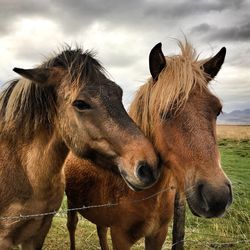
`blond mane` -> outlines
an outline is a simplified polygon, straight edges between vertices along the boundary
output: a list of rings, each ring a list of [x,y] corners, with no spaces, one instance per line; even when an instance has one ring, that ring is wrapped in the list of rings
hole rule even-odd
[[[176,55],[170,57],[166,56],[166,66],[159,75],[157,83],[153,84],[152,78],[138,90],[135,98],[130,107],[129,113],[132,118],[140,127],[146,136],[153,137],[155,125],[162,120],[162,115],[166,114],[172,111],[176,114],[179,110],[183,108],[189,97],[190,93],[194,87],[198,87],[202,90],[207,87],[207,75],[203,72],[202,66],[206,60],[199,60],[195,50],[187,41],[185,43],[177,42],[181,50],[181,55]]]

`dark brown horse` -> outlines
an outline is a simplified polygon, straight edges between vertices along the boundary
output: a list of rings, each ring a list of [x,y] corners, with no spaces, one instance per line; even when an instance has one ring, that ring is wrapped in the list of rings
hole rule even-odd
[[[218,73],[224,61],[226,51],[224,47],[214,57],[204,60],[199,60],[194,50],[188,43],[184,44],[180,43],[181,55],[166,57],[162,53],[161,44],[157,44],[151,51],[149,61],[152,78],[140,88],[130,108],[130,114],[146,135],[150,137],[161,157],[163,169],[160,179],[155,185],[148,189],[140,192],[134,192],[125,185],[120,177],[104,169],[97,169],[93,162],[78,159],[71,154],[65,163],[66,189],[69,208],[111,203],[117,205],[105,207],[81,210],[80,214],[97,225],[98,233],[102,249],[108,249],[106,238],[107,227],[111,227],[111,233],[113,248],[117,250],[127,250],[140,238],[145,237],[145,250],[157,250],[162,248],[167,232],[168,225],[173,215],[174,200],[176,188],[185,195],[191,210],[196,215],[209,218],[221,216],[232,202],[231,184],[221,168],[220,157],[216,140],[216,118],[222,108],[220,100],[209,91],[208,84]],[[71,250],[75,249],[74,242],[74,235],[77,223],[77,212],[73,211],[68,214],[68,226],[71,243]]]
[[[63,164],[70,150],[80,157],[88,157],[97,162],[106,162],[118,165],[121,174],[128,184],[136,189],[143,189],[153,184],[158,177],[157,157],[151,144],[127,114],[122,104],[122,92],[121,88],[105,76],[104,70],[97,60],[88,52],[84,52],[79,49],[73,50],[69,48],[37,68],[28,70],[16,68],[13,70],[22,76],[22,78],[11,82],[7,88],[0,94],[0,250],[11,249],[13,245],[21,244],[23,249],[41,249],[46,235],[50,227],[53,216],[42,215],[34,217],[33,214],[41,214],[58,210],[62,200],[64,191],[64,176],[62,170]]]

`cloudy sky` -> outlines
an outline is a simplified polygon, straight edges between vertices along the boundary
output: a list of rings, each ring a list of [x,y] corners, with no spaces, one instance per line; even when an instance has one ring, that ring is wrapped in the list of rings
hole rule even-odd
[[[148,55],[152,47],[159,42],[163,42],[163,50],[166,55],[171,55],[179,52],[175,38],[183,39],[184,34],[201,55],[201,59],[213,55],[224,45],[227,49],[226,60],[222,69],[212,87],[213,91],[220,97],[224,105],[224,111],[228,112],[235,109],[243,109],[250,108],[250,0],[177,0],[173,1],[161,0],[128,0],[124,1],[112,0],[63,0],[53,1],[45,0],[41,1],[31,0],[0,0],[0,84],[17,76],[12,71],[13,66],[28,68],[38,64],[53,51],[57,51],[61,46],[67,43],[73,46],[77,43],[87,49],[93,49],[97,52],[97,56],[115,81],[124,88],[124,100],[126,107],[132,98],[135,91],[149,77],[148,62]]]

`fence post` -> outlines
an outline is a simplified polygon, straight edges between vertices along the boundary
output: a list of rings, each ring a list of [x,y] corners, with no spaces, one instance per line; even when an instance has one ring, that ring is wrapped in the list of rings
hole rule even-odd
[[[185,226],[185,199],[181,197],[180,196],[179,192],[177,192],[175,196],[174,209],[174,217],[173,224],[172,239],[173,237],[172,244],[172,250],[184,250],[184,246]]]

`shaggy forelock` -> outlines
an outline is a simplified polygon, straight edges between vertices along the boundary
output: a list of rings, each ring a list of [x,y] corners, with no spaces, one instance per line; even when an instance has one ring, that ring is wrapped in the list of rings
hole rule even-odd
[[[202,66],[206,60],[199,61],[196,52],[187,41],[184,43],[179,42],[179,46],[181,50],[181,55],[166,57],[166,66],[160,74],[156,83],[151,79],[139,89],[134,100],[131,105],[129,113],[132,118],[141,128],[146,135],[152,137],[154,130],[156,124],[161,121],[162,115],[172,111],[177,112],[182,108],[183,108],[188,99],[193,88],[197,86],[201,90],[208,87],[206,77],[207,77],[202,69]]]

